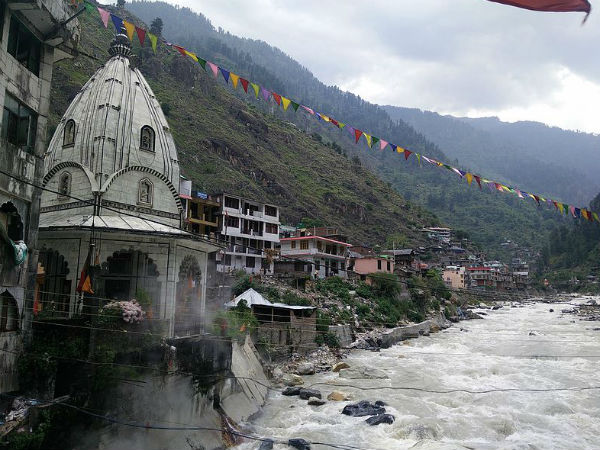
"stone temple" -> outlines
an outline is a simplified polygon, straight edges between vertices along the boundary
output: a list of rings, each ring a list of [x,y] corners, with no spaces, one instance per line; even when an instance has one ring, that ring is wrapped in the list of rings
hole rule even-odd
[[[204,323],[208,255],[219,248],[213,243],[181,229],[183,211],[179,195],[180,169],[174,140],[160,105],[140,71],[130,66],[131,46],[124,32],[115,37],[110,48],[111,57],[87,82],[72,102],[58,125],[45,156],[44,190],[41,200],[39,239],[42,277],[35,308],[40,317],[74,317],[87,307],[94,309],[111,300],[137,300],[143,305],[148,317],[161,323],[166,336],[182,336],[202,332]],[[88,254],[91,266],[93,293],[80,294],[76,289]]]

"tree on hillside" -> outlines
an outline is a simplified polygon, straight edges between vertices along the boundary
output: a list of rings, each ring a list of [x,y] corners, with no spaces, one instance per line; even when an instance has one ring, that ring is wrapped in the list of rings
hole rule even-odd
[[[156,17],[151,23],[150,30],[151,33],[158,36],[162,34],[163,25],[163,21],[160,17]]]

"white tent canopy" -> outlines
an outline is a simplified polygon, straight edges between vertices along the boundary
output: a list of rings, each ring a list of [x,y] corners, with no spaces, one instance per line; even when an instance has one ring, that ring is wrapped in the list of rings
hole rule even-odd
[[[250,288],[229,302],[225,303],[226,308],[231,308],[236,307],[241,300],[245,300],[248,307],[257,306],[263,306],[294,310],[313,310],[316,308],[312,306],[294,306],[281,303],[272,303],[264,297],[258,292],[252,288]]]

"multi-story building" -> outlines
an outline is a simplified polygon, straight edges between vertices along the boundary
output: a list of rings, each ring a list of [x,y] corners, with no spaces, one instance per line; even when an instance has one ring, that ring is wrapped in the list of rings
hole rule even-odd
[[[453,289],[465,289],[468,285],[468,274],[465,267],[453,266],[447,266],[443,271],[442,275],[443,279],[447,286]]]
[[[351,244],[326,237],[325,236],[299,236],[281,239],[281,247],[280,254],[283,265],[294,264],[294,271],[297,273],[304,273],[314,278],[325,278],[331,276],[339,276],[343,278],[347,277],[346,267],[347,249],[351,247]]]
[[[280,241],[279,235],[280,217],[278,207],[270,204],[261,203],[226,193],[220,193],[211,197],[219,205],[217,238],[223,243],[227,244],[227,247],[217,262],[217,270],[223,272],[242,270],[248,273],[254,273],[273,274],[275,253]]]
[[[451,238],[451,229],[443,227],[431,227],[427,228],[423,228],[421,231],[426,234],[429,239],[443,243],[450,244]]]
[[[213,197],[204,193],[196,191],[192,192],[191,187],[191,181],[182,181],[180,184],[180,198],[184,210],[183,215],[183,228],[190,232],[197,234],[201,234],[210,237],[216,237],[219,230],[219,219],[221,203],[217,202]]]
[[[17,389],[16,358],[21,348],[22,330],[27,328],[36,285],[38,252],[36,246],[39,216],[39,191],[33,186],[42,184],[45,147],[53,63],[71,55],[79,37],[79,25],[77,20],[68,20],[77,13],[65,0],[43,0],[19,2],[0,0],[0,104],[4,105],[0,121],[0,229],[0,346],[4,351],[0,357],[0,393]]]
[[[394,273],[394,259],[390,256],[385,257],[383,256],[365,256],[357,255],[357,257],[351,259],[349,267],[355,274],[358,274],[361,279],[369,281],[369,275],[380,273]]]

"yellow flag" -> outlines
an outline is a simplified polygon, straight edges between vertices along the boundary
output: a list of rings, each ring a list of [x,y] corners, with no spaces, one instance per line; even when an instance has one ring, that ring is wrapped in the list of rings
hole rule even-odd
[[[368,146],[371,147],[372,145],[372,139],[371,135],[368,134],[363,132],[363,134],[365,137],[367,141]]]
[[[471,185],[473,179],[473,175],[471,173],[467,173],[465,176],[469,186],[470,185]]]
[[[123,20],[123,24],[126,29],[127,37],[128,35],[129,40],[133,42],[133,35],[135,31],[135,25],[127,21]]]
[[[237,88],[238,81],[240,77],[237,75],[233,73],[230,73],[230,78],[234,87],[234,89],[238,89]]]
[[[191,58],[196,62],[198,62],[198,57],[193,53],[186,50],[184,50],[185,54]]]
[[[154,52],[155,53],[156,53],[157,43],[157,36],[153,34],[148,32],[147,34],[149,39],[150,39],[152,48]]]
[[[396,151],[399,153],[404,153],[405,149],[404,149],[399,146],[398,145]]]
[[[291,102],[290,100],[282,96],[281,99],[283,106],[284,110],[287,110]]]
[[[260,89],[259,85],[255,84],[256,83],[251,83],[251,85],[253,89],[255,92],[255,97],[258,98],[259,90]]]
[[[600,222],[600,217],[599,219],[598,213],[594,212],[592,214],[594,218],[597,222]]]
[[[557,205],[558,203],[558,207],[562,215],[563,213],[564,215],[564,207],[562,203],[558,202]]]

